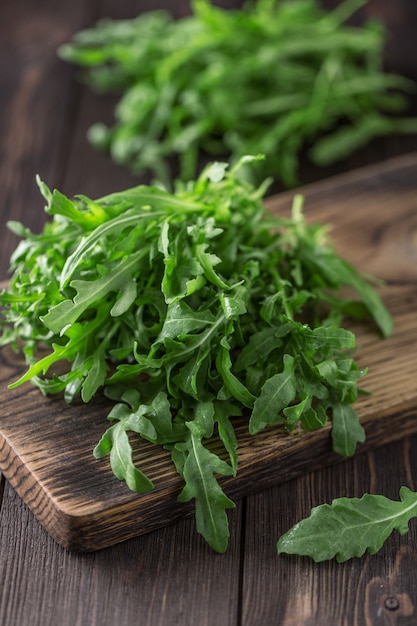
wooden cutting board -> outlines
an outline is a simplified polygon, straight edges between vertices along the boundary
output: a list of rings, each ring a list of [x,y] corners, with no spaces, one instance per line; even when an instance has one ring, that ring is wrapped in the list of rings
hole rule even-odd
[[[171,463],[168,453],[142,440],[135,445],[135,457],[141,468],[155,483],[155,491],[143,495],[134,494],[112,475],[107,459],[95,460],[91,452],[107,426],[108,401],[100,397],[88,405],[68,405],[58,398],[45,398],[30,383],[11,391],[6,386],[21,374],[25,367],[21,359],[8,348],[0,350],[0,470],[52,537],[65,548],[81,551],[93,551],[163,526],[193,512],[193,504],[178,504],[176,499],[182,485]],[[367,434],[366,442],[358,447],[358,452],[417,432],[417,155],[411,155],[303,188],[306,215],[309,220],[330,224],[332,237],[338,252],[361,269],[384,279],[387,284],[379,291],[394,317],[395,329],[391,338],[382,341],[374,327],[352,326],[357,336],[357,360],[360,367],[369,367],[369,374],[360,382],[372,395],[362,397],[355,405]],[[235,500],[293,477],[302,472],[340,461],[332,451],[329,428],[309,433],[285,434],[280,427],[270,427],[254,437],[247,435],[245,420],[237,424],[239,463],[238,477],[221,480],[228,495]],[[287,192],[267,200],[273,212],[289,214],[293,193]]]

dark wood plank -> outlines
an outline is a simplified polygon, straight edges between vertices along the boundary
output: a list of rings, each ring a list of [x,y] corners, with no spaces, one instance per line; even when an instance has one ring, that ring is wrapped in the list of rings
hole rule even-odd
[[[67,405],[59,398],[43,398],[36,388],[27,385],[12,391],[6,389],[7,383],[16,378],[19,365],[14,354],[5,348],[2,353],[2,413],[0,417],[0,469],[52,536],[63,546],[78,550],[94,550],[152,530],[192,512],[192,506],[177,503],[181,482],[172,465],[168,453],[142,441],[135,446],[136,461],[156,485],[150,494],[134,494],[112,476],[107,460],[95,461],[92,456],[92,450],[103,432],[109,405],[105,399],[98,399],[89,405]],[[413,355],[417,347],[415,308],[417,304],[416,278],[417,272],[413,257],[413,236],[416,215],[417,157],[408,157],[381,167],[376,167],[304,189],[308,217],[335,225],[334,233],[339,251],[348,258],[385,279],[401,276],[400,285],[393,284],[384,288],[383,295],[394,316],[395,330],[391,338],[381,341],[373,329],[356,328],[359,367],[370,367],[365,386],[373,395],[361,397],[356,407],[367,432],[367,440],[360,450],[417,432],[417,421],[410,419],[417,405],[417,393]],[[308,433],[296,432],[289,437],[280,427],[266,429],[254,438],[247,434],[246,418],[236,422],[239,445],[239,470],[237,478],[221,480],[232,499],[239,499],[251,492],[288,479],[308,468],[316,468],[338,459],[331,451],[329,428]],[[269,204],[274,211],[288,211],[292,194],[271,198]],[[392,209],[393,197],[400,205],[394,214]]]
[[[228,553],[222,556],[214,554],[196,533],[193,521],[190,519],[108,549],[88,554],[78,554],[64,550],[48,536],[13,490],[6,486],[4,506],[0,509],[0,623],[9,626],[132,626],[189,626],[210,626],[214,624],[237,624],[240,558],[240,507],[230,513],[232,535]]]
[[[73,97],[78,90],[72,78],[74,69],[62,63],[56,55],[57,48],[71,37],[74,32],[92,21],[97,15],[95,2],[84,3],[80,0],[72,2],[40,0],[36,5],[36,11],[31,0],[22,0],[18,2],[4,1],[0,7],[0,57],[2,61],[0,75],[0,123],[1,149],[0,186],[1,190],[0,211],[0,226],[2,233],[8,219],[19,220],[25,219],[26,225],[37,231],[46,220],[35,179],[37,173],[52,186],[57,186],[60,182],[68,148],[68,135],[71,131],[72,108],[75,104]],[[5,278],[10,256],[18,240],[14,236],[3,236],[0,252],[1,277]]]
[[[359,8],[349,21],[353,24],[361,24],[367,20],[376,20],[385,27],[386,44],[384,51],[384,60],[386,69],[417,79],[417,68],[415,63],[414,46],[414,40],[415,24],[417,20],[417,7],[414,0],[398,0],[394,3],[390,0],[369,0]],[[325,9],[330,10],[341,4],[340,0],[321,0],[321,4]]]

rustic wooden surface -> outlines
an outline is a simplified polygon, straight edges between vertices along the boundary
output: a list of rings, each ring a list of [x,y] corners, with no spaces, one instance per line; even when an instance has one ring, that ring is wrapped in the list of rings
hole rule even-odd
[[[100,626],[221,624],[245,626],[290,625],[320,626],[349,625],[409,625],[417,623],[417,525],[413,521],[405,538],[394,534],[379,553],[339,565],[332,562],[315,565],[304,558],[277,557],[274,546],[278,536],[316,505],[340,496],[358,496],[367,491],[397,498],[400,485],[417,488],[417,437],[410,436],[358,455],[354,459],[317,471],[305,472],[299,477],[244,498],[230,515],[231,541],[227,555],[214,555],[195,532],[192,517],[101,551],[82,555],[65,550],[52,540],[6,480],[0,481],[0,623],[12,626],[87,625]],[[55,48],[70,38],[74,31],[90,24],[101,15],[130,16],[142,10],[175,4],[176,15],[187,13],[188,2],[138,0],[133,7],[131,0],[17,1],[5,0],[0,7],[0,53],[1,211],[0,278],[6,278],[8,259],[17,241],[4,228],[7,219],[18,219],[36,230],[44,220],[34,177],[38,172],[45,181],[70,195],[81,192],[94,197],[138,182],[127,171],[113,166],[105,156],[94,153],[85,142],[85,130],[98,116],[110,120],[112,101],[95,97],[75,81],[74,70],[56,59]],[[387,65],[417,79],[417,68],[411,52],[415,46],[416,8],[414,0],[371,0],[366,11],[385,19],[390,36]],[[305,182],[417,150],[416,137],[394,137],[374,143],[344,163],[320,172],[306,167],[302,175]],[[401,219],[391,227],[407,243],[392,252],[408,262],[398,273],[393,263],[388,280],[400,291],[414,280],[415,240]],[[361,262],[377,263],[377,255],[367,251]],[[342,194],[343,210],[350,210],[349,198]],[[397,209],[395,189],[392,194],[393,216]],[[374,198],[379,186],[369,188],[369,198]],[[222,1],[223,6],[238,6],[242,3]],[[360,233],[354,245],[360,255]],[[381,234],[389,241],[392,230]],[[406,344],[405,355],[413,349]],[[335,213],[335,235],[338,221]]]

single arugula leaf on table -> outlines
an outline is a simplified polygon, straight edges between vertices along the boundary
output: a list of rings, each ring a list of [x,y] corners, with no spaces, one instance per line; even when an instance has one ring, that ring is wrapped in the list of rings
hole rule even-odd
[[[169,451],[185,486],[178,497],[182,501],[194,500],[197,528],[215,551],[225,552],[229,536],[227,510],[234,506],[221,484],[220,476],[233,478],[239,470],[235,417],[245,418],[251,435],[276,423],[286,430],[322,428],[330,423],[334,450],[347,457],[365,437],[353,405],[358,395],[357,381],[366,374],[354,361],[355,336],[340,325],[346,310],[354,308],[364,317],[373,318],[382,336],[389,336],[393,322],[370,281],[337,256],[322,225],[308,224],[303,215],[301,197],[295,196],[291,218],[269,215],[262,200],[267,185],[256,187],[240,176],[240,168],[261,157],[245,156],[239,164],[213,163],[194,181],[178,185],[174,194],[155,187],[140,186],[93,200],[80,195],[71,200],[38,180],[49,218],[41,234],[34,234],[15,222],[10,226],[23,238],[11,259],[11,281],[1,295],[1,345],[21,346],[28,369],[11,387],[31,381],[45,394],[62,393],[68,403],[79,397],[86,403],[101,392],[114,404],[107,417],[111,423],[94,449],[95,458],[109,458],[114,474],[136,492],[152,490],[152,481],[140,470],[140,460],[133,462],[131,433]],[[359,297],[347,300],[340,295],[342,286],[351,286]]]
[[[417,516],[417,494],[404,486],[400,490],[400,501],[393,501],[381,495],[366,494],[360,498],[340,498],[333,500],[332,505],[324,504],[313,508],[309,517],[299,522],[278,539],[277,548],[279,554],[284,553],[310,556],[316,563],[334,558],[340,563],[354,557],[361,557],[367,550],[371,554],[378,552],[392,532],[396,529],[402,536],[409,531],[409,521]]]

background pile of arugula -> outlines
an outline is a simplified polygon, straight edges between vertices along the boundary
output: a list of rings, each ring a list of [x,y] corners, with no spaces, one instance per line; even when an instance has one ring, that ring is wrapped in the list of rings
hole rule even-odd
[[[404,117],[408,102],[407,94],[416,84],[400,76],[384,72],[385,33],[382,25],[373,20],[355,27],[347,23],[349,17],[367,0],[346,0],[331,12],[322,9],[318,0],[260,0],[246,3],[241,9],[227,10],[215,6],[208,0],[191,0],[191,15],[175,21],[167,11],[149,11],[134,19],[118,20],[102,19],[94,27],[77,33],[71,42],[59,48],[61,58],[87,68],[82,79],[99,93],[112,92],[121,96],[114,112],[115,124],[109,128],[99,121],[91,127],[88,137],[94,145],[108,151],[115,162],[128,166],[135,172],[150,172],[168,188],[178,176],[186,181],[196,177],[202,154],[234,163],[245,154],[265,154],[267,158],[257,182],[269,175],[289,187],[296,183],[301,152],[307,154],[315,165],[324,166],[344,158],[376,137],[392,133],[417,133],[417,120]]]

